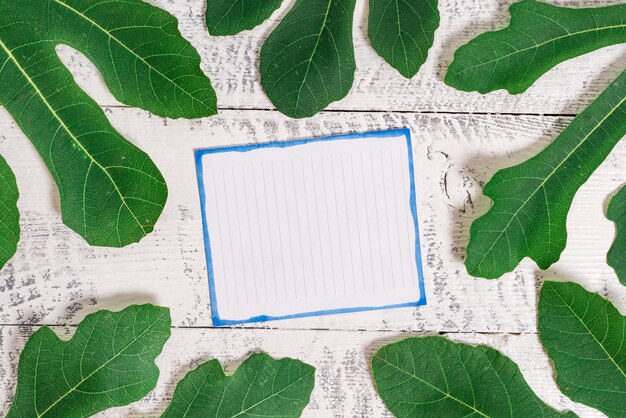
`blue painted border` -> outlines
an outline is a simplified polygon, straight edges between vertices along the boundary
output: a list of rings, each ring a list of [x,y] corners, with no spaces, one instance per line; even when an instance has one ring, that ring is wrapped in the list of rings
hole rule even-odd
[[[268,321],[323,315],[356,312],[426,305],[426,299],[421,254],[421,248],[416,200],[414,165],[410,129],[401,129],[362,133],[347,134],[327,137],[288,141],[202,149],[194,151],[197,172],[205,247],[211,305],[212,319],[214,326],[225,326]],[[211,247],[205,210],[206,200],[203,173],[202,157],[206,154],[229,152],[245,152],[262,148],[283,148],[321,141],[361,139],[371,137],[382,138],[396,136],[402,133],[407,141],[410,182],[410,207],[414,222],[415,232],[415,254],[421,298],[417,301],[393,305],[346,308],[333,309],[287,315],[277,317],[265,315],[257,316],[242,320],[232,320],[220,318],[214,281],[214,272],[211,251]]]

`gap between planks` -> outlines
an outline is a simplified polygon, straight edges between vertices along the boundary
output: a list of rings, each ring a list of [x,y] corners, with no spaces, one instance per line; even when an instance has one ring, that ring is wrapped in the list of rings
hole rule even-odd
[[[418,336],[449,335],[497,335],[501,336],[508,335],[516,336],[525,335],[538,335],[537,331],[518,332],[496,331],[420,331],[396,329],[352,329],[348,330],[344,329],[324,328],[285,328],[256,326],[244,327],[239,326],[229,327],[199,326],[171,326],[170,329],[183,330],[195,330],[256,331],[280,332],[291,331],[297,332],[308,331],[317,331],[343,333],[348,332],[357,332],[365,334],[378,334],[382,333],[391,334],[408,334]],[[0,324],[0,327],[15,328],[26,328],[30,327],[35,328],[45,327],[54,328],[76,328],[81,324],[22,324],[13,323],[9,324]]]
[[[526,116],[533,117],[572,118],[578,117],[578,114],[570,113],[537,113],[515,112],[474,112],[448,111],[426,110],[417,111],[411,110],[369,110],[331,109],[326,109],[318,113],[334,113],[338,114],[345,113],[378,114],[388,114],[441,115],[465,115],[488,116],[505,116],[522,117]],[[218,115],[222,111],[249,111],[270,112],[279,113],[275,108],[245,107],[218,107],[218,114],[207,117],[213,117]],[[123,105],[99,105],[104,109],[134,109],[143,110],[139,108]]]

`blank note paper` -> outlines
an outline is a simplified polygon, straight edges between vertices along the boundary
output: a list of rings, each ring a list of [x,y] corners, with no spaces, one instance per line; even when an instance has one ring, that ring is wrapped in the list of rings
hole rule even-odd
[[[420,305],[425,303],[421,265],[410,132],[406,129],[286,142],[197,150],[196,155],[213,319],[216,326],[335,313]]]

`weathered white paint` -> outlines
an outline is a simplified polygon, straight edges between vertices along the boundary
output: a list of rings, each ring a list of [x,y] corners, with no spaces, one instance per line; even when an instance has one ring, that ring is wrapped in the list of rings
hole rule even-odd
[[[119,307],[131,302],[152,302],[171,307],[175,326],[209,326],[211,322],[195,167],[192,152],[194,148],[317,136],[343,132],[375,130],[406,126],[413,131],[418,207],[423,244],[426,290],[430,302],[424,307],[273,322],[263,326],[286,328],[370,329],[482,332],[534,332],[537,277],[556,277],[572,279],[611,297],[622,308],[626,307],[626,292],[604,260],[613,237],[614,225],[604,218],[605,199],[624,182],[626,147],[622,143],[578,195],[570,217],[570,241],[562,262],[546,273],[540,273],[530,260],[499,281],[476,280],[467,276],[462,261],[471,221],[489,206],[479,187],[499,168],[520,162],[541,149],[566,125],[567,119],[527,116],[441,115],[373,113],[324,113],[306,121],[292,121],[273,111],[224,111],[220,116],[196,121],[164,120],[134,109],[117,108],[106,111],[117,128],[152,156],[168,182],[170,194],[167,206],[154,232],[138,244],[123,249],[91,248],[60,222],[56,190],[49,175],[23,135],[7,117],[0,118],[0,150],[14,169],[21,189],[22,237],[17,254],[0,274],[0,323],[76,324],[75,315],[93,311],[113,299]]]
[[[626,144],[622,143],[577,195],[568,222],[569,244],[559,263],[542,273],[529,260],[497,282],[468,278],[462,263],[470,222],[487,209],[490,203],[481,195],[481,187],[497,169],[519,163],[545,147],[571,120],[568,116],[552,117],[526,114],[570,114],[582,110],[626,64],[626,47],[611,47],[563,64],[544,77],[527,94],[512,96],[499,92],[485,96],[456,92],[440,81],[455,48],[482,31],[506,25],[509,0],[441,0],[442,26],[428,62],[414,80],[405,80],[373,53],[365,38],[365,0],[357,1],[355,40],[358,67],[354,88],[348,97],[312,119],[293,121],[272,110],[258,82],[256,63],[260,43],[293,1],[289,0],[270,22],[236,37],[214,38],[206,34],[202,17],[204,2],[196,0],[151,0],[179,17],[182,31],[201,52],[203,69],[211,76],[223,110],[219,116],[192,121],[159,119],[143,111],[118,106],[85,58],[65,47],[58,48],[80,84],[104,106],[115,127],[152,157],[167,179],[171,197],[154,233],[140,243],[123,249],[92,248],[60,222],[57,190],[36,152],[5,111],[0,111],[0,152],[15,170],[21,194],[22,236],[17,255],[0,273],[0,415],[7,410],[14,389],[18,354],[36,324],[64,324],[58,331],[65,335],[88,313],[100,309],[120,309],[132,303],[150,302],[171,307],[174,327],[173,335],[159,361],[163,373],[157,389],[145,401],[106,413],[101,416],[155,416],[164,408],[176,382],[194,364],[215,357],[230,364],[252,350],[264,350],[275,356],[300,358],[318,367],[318,382],[307,416],[387,416],[372,386],[367,363],[372,351],[384,342],[411,335],[403,332],[449,333],[453,339],[490,344],[514,358],[536,393],[557,408],[571,408],[585,418],[601,414],[566,400],[556,389],[549,364],[536,337],[536,293],[542,279],[574,280],[607,297],[626,313],[626,292],[604,260],[614,234],[614,226],[603,217],[610,196],[626,181]],[[275,322],[258,325],[263,328],[211,329],[208,293],[193,153],[194,148],[290,139],[409,126],[413,134],[428,306],[422,307]],[[587,6],[613,3],[608,1],[567,2]],[[472,113],[521,113],[517,115],[484,115]]]

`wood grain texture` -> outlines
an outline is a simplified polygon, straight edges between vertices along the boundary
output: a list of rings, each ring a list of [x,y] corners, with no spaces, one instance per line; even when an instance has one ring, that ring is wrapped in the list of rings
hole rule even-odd
[[[363,417],[392,417],[376,394],[370,374],[370,360],[373,352],[385,344],[396,341],[409,335],[386,332],[302,331],[209,329],[173,329],[172,336],[157,361],[161,373],[157,388],[143,400],[125,407],[116,408],[100,413],[97,417],[122,418],[156,417],[164,411],[173,393],[175,385],[190,369],[207,360],[217,357],[231,374],[252,351],[264,351],[277,358],[295,357],[316,367],[316,383],[309,406],[304,410],[303,417]],[[602,417],[603,415],[592,409],[572,402],[559,392],[552,378],[548,359],[542,350],[537,335],[501,335],[453,334],[449,338],[474,344],[486,344],[499,350],[519,364],[521,370],[530,387],[536,391],[541,399],[558,409],[571,409],[583,417]],[[34,331],[34,327],[2,327],[0,333],[3,345],[0,351],[0,386],[7,389],[0,392],[0,410],[6,410],[11,402],[7,393],[14,390],[16,370],[15,361],[28,336]],[[68,338],[74,328],[56,327],[55,331],[64,338]]]
[[[621,144],[576,198],[569,221],[570,239],[562,261],[549,271],[541,274],[533,263],[525,260],[514,272],[497,281],[470,279],[462,263],[470,223],[490,205],[481,194],[481,185],[499,168],[520,162],[544,147],[568,123],[568,119],[527,116],[443,115],[375,113],[323,113],[309,120],[293,121],[273,111],[224,111],[220,116],[194,121],[160,119],[138,110],[117,108],[106,110],[113,124],[153,158],[169,184],[170,198],[154,232],[139,243],[123,249],[89,248],[82,239],[61,224],[57,203],[57,192],[36,155],[8,117],[0,116],[0,132],[4,133],[0,151],[13,167],[20,185],[23,235],[16,256],[0,274],[0,324],[77,324],[76,315],[85,315],[113,301],[119,308],[129,303],[152,302],[171,307],[174,326],[211,326],[205,262],[193,148],[304,138],[338,133],[408,127],[413,134],[418,210],[421,230],[428,306],[273,322],[262,326],[304,329],[308,328],[484,332],[535,332],[535,310],[538,278],[568,278],[610,297],[620,308],[626,308],[626,292],[604,260],[615,228],[604,216],[605,198],[624,181],[626,144]]]
[[[507,25],[509,17],[508,7],[515,0],[440,0],[441,23],[427,61],[416,76],[410,80],[405,79],[376,54],[367,38],[367,0],[357,0],[353,29],[357,69],[351,93],[344,99],[331,105],[329,110],[379,110],[386,111],[523,113],[542,114],[567,114],[578,113],[600,93],[626,66],[626,45],[609,47],[562,64],[544,76],[526,93],[516,96],[500,91],[484,95],[460,92],[446,86],[442,81],[455,50],[482,32],[501,28]],[[218,97],[218,106],[223,109],[274,109],[261,88],[258,67],[259,50],[265,39],[293,4],[295,0],[286,0],[267,22],[250,31],[246,31],[236,36],[220,37],[209,37],[204,21],[205,2],[197,0],[150,0],[178,17],[181,32],[198,50],[202,58],[202,68],[210,77]],[[113,105],[117,103],[101,83],[96,70],[85,58],[67,48],[61,47],[62,57],[76,77],[78,82],[93,92],[93,96],[101,105]],[[615,4],[618,0],[588,0],[566,1],[559,0],[554,3],[572,6],[594,6]]]
[[[158,388],[142,402],[100,414],[107,417],[156,416],[164,410],[176,383],[192,365],[216,357],[233,368],[251,350],[264,350],[277,357],[297,357],[318,367],[318,383],[305,416],[336,417],[389,417],[372,386],[368,364],[371,353],[381,345],[415,333],[446,333],[456,340],[492,345],[517,361],[526,379],[543,400],[560,409],[570,408],[583,417],[603,416],[595,411],[570,402],[557,391],[549,364],[536,336],[536,302],[539,285],[543,279],[574,280],[610,299],[622,312],[626,312],[626,291],[604,260],[614,234],[614,225],[604,217],[609,195],[626,181],[626,145],[623,141],[577,195],[568,220],[569,243],[559,263],[544,273],[528,260],[497,282],[469,278],[462,263],[470,224],[491,205],[481,194],[481,188],[497,169],[519,163],[541,150],[571,121],[570,115],[580,112],[626,65],[626,46],[611,47],[560,65],[524,94],[515,97],[499,91],[485,96],[458,92],[445,86],[441,80],[456,48],[483,31],[506,26],[511,0],[440,0],[442,23],[429,59],[417,76],[407,81],[375,54],[366,39],[366,0],[357,0],[354,33],[358,68],[352,92],[328,111],[306,120],[292,121],[274,110],[260,87],[257,60],[261,43],[294,1],[289,0],[262,26],[233,37],[209,37],[204,22],[205,2],[196,0],[148,0],[179,17],[181,31],[201,53],[203,70],[212,78],[222,113],[217,117],[191,121],[157,118],[146,112],[120,106],[107,91],[95,69],[83,56],[67,47],[58,47],[61,56],[83,88],[103,106],[114,127],[152,157],[168,182],[170,198],[154,233],[139,243],[123,249],[92,248],[61,223],[57,189],[35,151],[6,112],[0,109],[0,152],[15,171],[20,191],[22,238],[16,255],[0,274],[0,416],[7,410],[12,397],[19,353],[38,324],[67,325],[54,329],[67,336],[86,314],[101,309],[119,310],[130,304],[149,302],[171,307],[174,333],[158,363],[162,371]],[[283,140],[401,127],[412,129],[428,306],[273,322],[229,329],[212,329],[193,148]],[[608,0],[557,1],[559,5],[590,6],[616,3]]]

